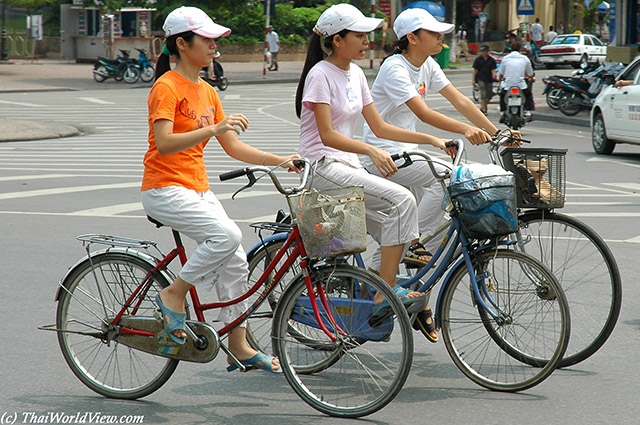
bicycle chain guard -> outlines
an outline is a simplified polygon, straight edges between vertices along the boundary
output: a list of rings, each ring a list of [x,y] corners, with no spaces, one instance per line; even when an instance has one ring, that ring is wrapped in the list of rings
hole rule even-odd
[[[217,355],[220,348],[220,341],[217,331],[211,326],[203,322],[187,320],[186,325],[190,327],[194,334],[200,338],[196,341],[189,337],[184,345],[174,343],[167,334],[161,320],[150,317],[125,317],[119,321],[118,326],[143,331],[155,333],[154,337],[120,333],[115,339],[123,345],[152,354],[177,360],[201,363],[211,362]]]

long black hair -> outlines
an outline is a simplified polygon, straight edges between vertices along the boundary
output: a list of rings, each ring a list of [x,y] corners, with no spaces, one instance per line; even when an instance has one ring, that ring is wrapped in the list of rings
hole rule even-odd
[[[296,93],[295,104],[296,114],[299,119],[301,116],[303,94],[306,78],[312,67],[322,60],[324,60],[328,55],[324,49],[323,51],[321,36],[315,33],[314,33],[311,38],[308,45],[307,54],[297,89]],[[337,35],[344,38],[349,31],[345,29],[336,34],[325,38],[324,43],[324,48],[329,51],[332,50],[332,42],[335,36]]]
[[[381,63],[384,63],[385,60],[392,55],[400,54],[406,51],[409,43],[407,35],[406,35],[394,41],[391,46],[391,52],[389,56],[385,57]],[[414,31],[413,30],[413,34],[417,36],[420,30],[418,29]]]
[[[172,35],[165,40],[165,45],[169,51],[179,59],[180,58],[179,51],[177,47],[177,38],[180,37],[184,39],[190,46],[196,34],[191,31],[181,33]],[[155,78],[156,80],[165,73],[171,69],[170,64],[170,56],[163,52],[158,58],[156,63]]]

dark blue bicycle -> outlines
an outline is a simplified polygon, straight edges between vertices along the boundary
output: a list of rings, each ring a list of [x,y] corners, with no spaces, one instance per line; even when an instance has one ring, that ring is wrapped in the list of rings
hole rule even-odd
[[[449,208],[451,219],[444,243],[438,248],[430,262],[413,276],[398,277],[402,286],[428,293],[439,281],[443,281],[435,305],[435,320],[441,331],[447,349],[456,366],[470,379],[483,387],[500,391],[521,391],[536,385],[548,377],[557,366],[567,348],[570,328],[569,310],[565,296],[557,280],[541,263],[526,254],[513,249],[513,242],[496,236],[515,232],[515,198],[503,199],[503,206],[511,202],[511,223],[504,222],[496,228],[484,231],[475,225],[487,215],[493,204],[472,211],[468,202],[473,193],[462,186],[449,185],[447,189],[451,200]],[[249,251],[250,283],[257,278],[281,246],[288,226],[283,217],[276,222],[255,224],[262,241]],[[270,351],[271,321],[279,296],[290,287],[295,287],[302,277],[294,268],[280,282],[292,282],[273,292],[267,304],[248,319],[248,334],[252,343],[266,351]],[[292,338],[320,353],[324,351],[331,353],[330,347],[292,323],[288,331]],[[334,263],[353,262],[362,268],[366,265],[359,254],[351,257],[334,260],[317,260],[314,265],[329,274]],[[495,178],[477,182],[486,186],[476,193],[515,193],[513,182],[505,187],[493,185]],[[410,152],[393,159],[405,158],[405,166],[416,160],[431,162],[430,156],[422,152]],[[431,166],[433,174],[444,184],[451,172],[441,175]],[[359,288],[362,299],[372,299],[373,295],[365,288]],[[275,233],[265,238],[261,233],[264,229]],[[459,155],[464,150],[460,144]]]

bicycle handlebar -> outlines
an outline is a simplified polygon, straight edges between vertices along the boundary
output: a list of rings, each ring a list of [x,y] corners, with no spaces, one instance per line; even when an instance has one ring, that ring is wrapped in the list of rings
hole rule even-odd
[[[429,165],[432,173],[437,179],[441,181],[449,177],[450,173],[450,169],[442,173],[438,172],[434,166],[433,161],[430,155],[422,151],[410,151],[391,155],[392,160],[396,161],[401,158],[405,159],[404,163],[398,166],[398,168],[404,168],[414,163],[410,156],[419,156],[425,159]],[[464,143],[462,139],[457,139],[446,142],[446,146],[450,148],[454,147],[457,149],[457,153],[453,161],[453,166],[459,165],[464,149]]]
[[[284,195],[289,195],[300,192],[305,189],[311,167],[309,161],[304,159],[293,160],[293,165],[299,169],[302,169],[301,181],[300,185],[293,187],[283,187],[277,176],[273,171],[285,163],[274,167],[258,166],[247,167],[223,173],[218,177],[222,181],[231,180],[243,176],[248,175],[249,183],[234,193],[232,198],[240,192],[254,185],[257,181],[265,175],[269,176],[277,190]],[[257,178],[255,176],[256,171],[264,173],[263,175]]]

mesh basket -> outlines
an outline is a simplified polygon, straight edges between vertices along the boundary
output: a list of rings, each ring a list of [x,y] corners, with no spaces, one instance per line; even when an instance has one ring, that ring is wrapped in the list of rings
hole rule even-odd
[[[362,252],[366,250],[366,220],[363,187],[355,186],[351,187],[306,192],[288,198],[289,205],[293,216],[297,219],[298,226],[308,257],[331,257]]]
[[[566,171],[565,160],[567,149],[561,149],[508,148],[501,152],[505,169],[511,171],[516,175],[517,195],[517,204],[519,208],[563,208],[565,201],[566,179]]]
[[[449,197],[466,236],[473,239],[487,239],[512,233],[517,229],[517,214],[515,194],[515,178],[510,172],[502,175],[480,177],[451,184],[447,187]]]

